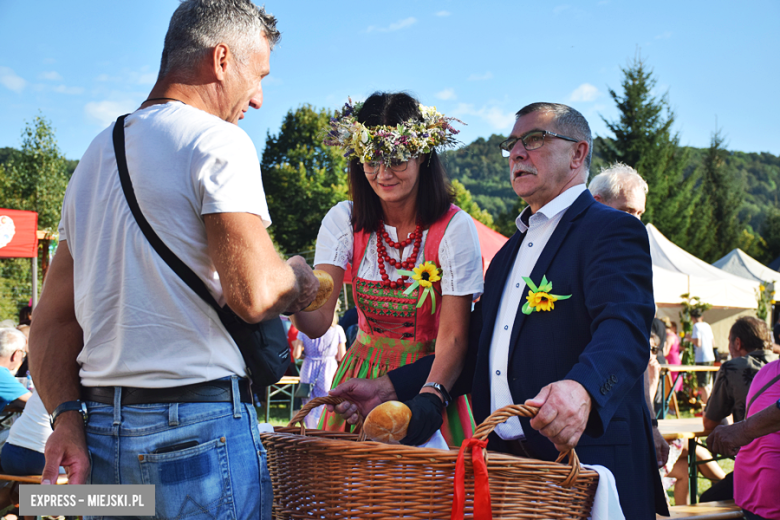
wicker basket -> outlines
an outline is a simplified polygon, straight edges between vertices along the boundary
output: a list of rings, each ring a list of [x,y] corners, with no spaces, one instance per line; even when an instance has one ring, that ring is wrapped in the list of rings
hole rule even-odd
[[[342,398],[325,397],[313,399],[298,412],[288,426],[275,428],[275,432],[260,434],[268,455],[268,465],[274,490],[273,517],[277,520],[312,518],[331,519],[449,519],[453,510],[453,493],[458,450],[427,449],[365,441],[364,436],[350,433],[305,429],[302,421],[310,409],[323,404],[339,404]],[[581,467],[574,451],[570,452],[569,464],[528,459],[481,449],[487,463],[492,519],[585,519],[589,518],[598,479],[597,473]],[[484,440],[496,426],[513,416],[534,417],[536,409],[520,405],[513,405],[494,412],[475,432],[475,438]],[[480,518],[480,511],[474,512],[474,472],[470,450],[465,452],[465,518]]]

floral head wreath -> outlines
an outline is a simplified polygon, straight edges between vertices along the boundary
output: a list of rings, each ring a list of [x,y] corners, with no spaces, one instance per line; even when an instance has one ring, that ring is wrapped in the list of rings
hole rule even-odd
[[[463,122],[455,118],[445,116],[437,111],[435,107],[418,106],[423,120],[412,120],[393,126],[381,126],[368,127],[357,121],[357,115],[363,106],[363,102],[352,104],[351,97],[341,112],[337,111],[330,121],[331,129],[324,138],[324,144],[345,149],[344,157],[356,158],[362,163],[381,162],[388,166],[395,161],[404,162],[421,155],[429,153],[436,147],[447,147],[455,145],[458,141],[453,137],[460,132],[450,125],[450,121]]]

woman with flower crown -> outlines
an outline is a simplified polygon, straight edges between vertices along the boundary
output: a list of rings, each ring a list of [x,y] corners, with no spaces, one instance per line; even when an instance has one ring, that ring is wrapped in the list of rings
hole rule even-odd
[[[426,386],[408,404],[416,415],[442,415],[442,434],[449,445],[458,445],[473,434],[474,424],[469,404],[463,396],[450,403],[449,391],[462,370],[467,346],[470,305],[483,291],[482,263],[476,228],[471,217],[452,204],[454,195],[436,149],[456,143],[450,119],[404,93],[375,93],[362,104],[348,104],[332,120],[325,144],[342,148],[350,159],[348,172],[352,200],[337,204],[324,218],[317,240],[315,267],[330,273],[337,288],[342,285],[348,264],[352,266],[353,297],[359,312],[359,332],[341,364],[332,386],[352,378],[379,378],[391,370],[431,354],[436,354]],[[298,328],[314,338],[326,331],[338,297],[337,291],[319,311],[297,314],[292,318]],[[319,427],[329,430],[345,430],[344,418],[332,412],[325,412]],[[403,442],[419,444],[428,439],[411,440],[411,435]]]

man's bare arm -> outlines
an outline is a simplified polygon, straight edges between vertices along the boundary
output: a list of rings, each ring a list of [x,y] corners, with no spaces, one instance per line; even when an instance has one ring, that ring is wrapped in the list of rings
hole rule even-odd
[[[256,323],[286,311],[295,312],[307,306],[316,296],[319,282],[301,257],[294,257],[286,262],[278,255],[260,217],[247,213],[217,213],[204,216],[209,253],[219,275],[226,302],[234,312],[249,323]]]
[[[73,275],[73,261],[66,241],[61,241],[49,268],[39,304],[36,306],[31,325],[29,340],[29,365],[38,393],[50,414],[61,402],[79,399],[79,366],[76,359],[83,346],[83,334],[75,314]]]
[[[75,314],[73,271],[73,259],[68,249],[66,241],[62,241],[50,266],[39,304],[36,308],[31,325],[29,341],[30,370],[36,383],[36,387],[46,408],[51,413],[60,403],[79,399],[79,366],[76,359],[83,346],[83,334]],[[61,414],[55,425],[55,429],[48,441],[45,449],[46,465],[42,474],[44,484],[56,481],[59,466],[66,467],[70,484],[84,484],[89,473],[89,461],[86,443],[84,425],[81,415],[74,412]]]

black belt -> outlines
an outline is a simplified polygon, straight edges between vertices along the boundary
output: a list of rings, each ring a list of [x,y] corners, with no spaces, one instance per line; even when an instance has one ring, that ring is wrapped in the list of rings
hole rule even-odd
[[[208,382],[168,388],[147,388],[121,387],[121,405],[153,404],[168,403],[180,403],[233,402],[231,380],[216,380]],[[82,387],[81,395],[83,401],[91,401],[106,404],[114,404],[114,397],[115,387]],[[250,383],[248,379],[240,379],[238,384],[241,403],[253,403]]]

